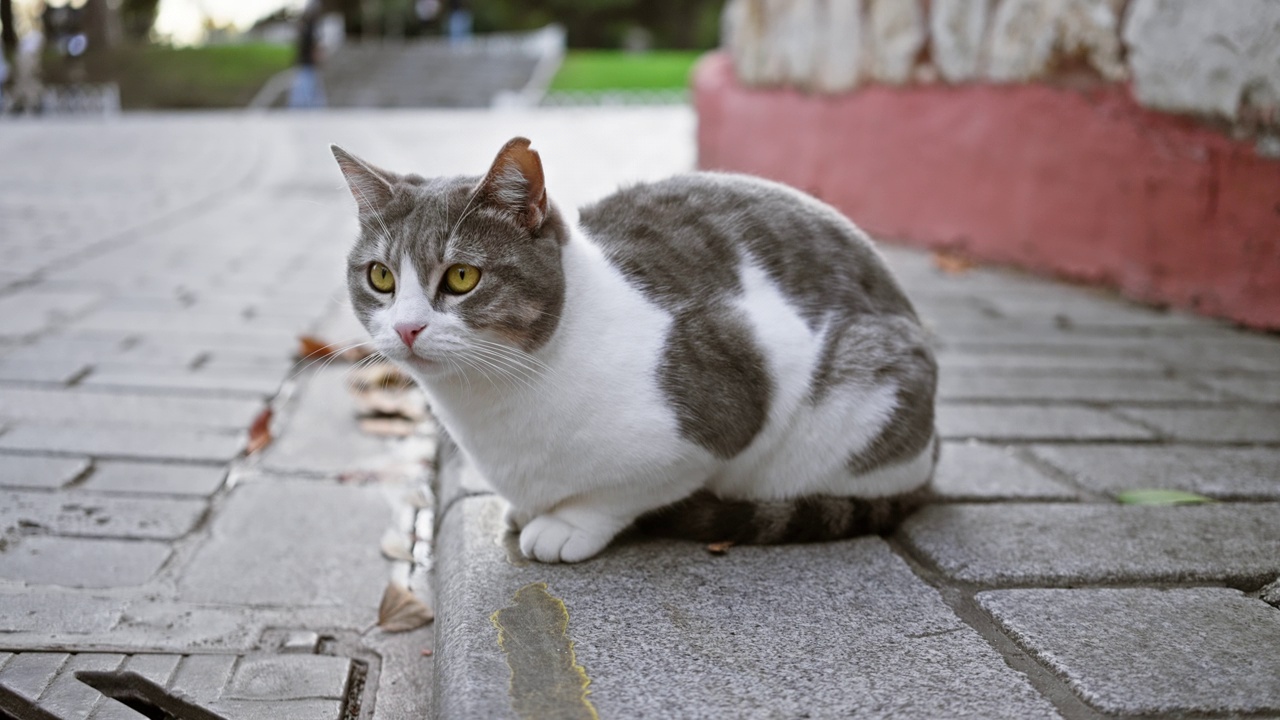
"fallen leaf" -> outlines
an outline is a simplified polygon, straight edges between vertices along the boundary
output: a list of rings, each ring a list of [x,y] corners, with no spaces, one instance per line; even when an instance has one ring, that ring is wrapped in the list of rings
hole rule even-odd
[[[297,360],[317,360],[335,355],[340,359],[350,362],[356,362],[368,357],[374,353],[364,345],[348,348],[339,352],[338,346],[311,335],[303,335],[298,338],[299,345],[297,355]]]
[[[411,421],[399,418],[365,418],[360,420],[359,426],[362,431],[368,434],[386,437],[407,437],[412,435],[416,424]]]
[[[389,559],[413,562],[414,558],[412,552],[412,544],[408,534],[398,531],[394,528],[388,528],[382,537],[380,544],[382,554]]]
[[[963,256],[949,252],[939,251],[933,253],[932,258],[934,265],[943,272],[949,274],[962,274],[967,272],[972,269],[975,265],[973,261]]]
[[[250,426],[248,439],[245,452],[246,455],[251,455],[265,448],[273,439],[270,429],[270,424],[273,412],[269,406],[263,409],[255,418]]]
[[[362,416],[383,417],[398,417],[415,421],[424,420],[427,416],[425,399],[420,392],[415,391],[411,387],[396,390],[374,389],[358,392],[354,395],[358,414]]]
[[[415,629],[429,623],[435,618],[430,608],[403,585],[391,581],[386,587],[379,608],[377,625],[387,632],[401,632]]]
[[[729,548],[736,544],[732,541],[721,541],[706,545],[706,549],[710,554],[721,555],[726,554]]]
[[[1128,490],[1116,494],[1116,500],[1122,504],[1137,505],[1170,505],[1210,503],[1215,502],[1212,498],[1194,493],[1178,490],[1153,488]]]
[[[425,657],[429,657],[433,655],[433,649],[424,649],[420,651],[421,656]]]

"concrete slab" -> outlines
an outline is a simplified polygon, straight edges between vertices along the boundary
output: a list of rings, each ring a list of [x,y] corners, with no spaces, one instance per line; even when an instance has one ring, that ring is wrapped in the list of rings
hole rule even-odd
[[[155,541],[71,538],[48,536],[8,536],[4,550],[0,554],[0,578],[36,585],[91,588],[131,587],[140,585],[150,580],[172,552],[168,544]]]
[[[937,505],[925,508],[907,520],[899,532],[915,550],[955,580],[985,584],[1039,584],[1058,585],[1112,582],[1235,582],[1260,585],[1280,572],[1280,503],[1248,504],[1223,503],[1188,506],[1127,506],[1084,504],[1005,504],[997,505]]]
[[[244,658],[237,666],[229,686],[223,694],[223,699],[260,700],[294,700],[324,698],[341,700],[344,696],[352,662],[348,658],[300,654]]]
[[[528,664],[537,645],[569,641],[591,689],[586,698],[602,717],[707,718],[762,716],[899,716],[1053,717],[1056,711],[1015,672],[878,539],[804,546],[734,548],[725,556],[712,556],[696,544],[639,540],[621,544],[581,566],[549,566],[518,560],[509,538],[502,533],[498,498],[478,497],[458,501],[443,522],[438,553],[437,718],[516,717],[529,698],[520,695],[528,674],[541,683],[556,679],[551,667]],[[512,597],[523,588],[546,596],[524,627],[514,614],[504,632],[513,637],[503,651],[495,625],[508,620],[501,614],[521,603]],[[569,717],[583,705],[540,706],[539,716]]]
[[[21,531],[36,531],[65,536],[101,537],[174,540],[188,533],[204,515],[208,505],[202,500],[169,498],[120,498],[76,492],[53,493],[33,491],[0,491],[0,534]]]
[[[181,573],[178,586],[180,600],[241,605],[336,606],[367,608],[373,619],[390,572],[390,564],[379,552],[380,537],[393,520],[392,512],[379,487],[322,484],[315,481],[266,478],[242,483],[233,489],[211,527],[211,535]]]
[[[1280,499],[1280,448],[1234,448],[1172,445],[1040,445],[1029,449],[1034,455],[1071,476],[1076,483],[1097,491],[1111,494],[1128,489],[1165,488],[1184,490],[1222,499]]]
[[[1112,715],[1175,716],[1185,714],[1272,714],[1280,711],[1280,612],[1235,590],[1220,588],[1161,589],[1008,590],[979,593],[976,599],[1015,640],[1062,677],[1085,700],[1100,711]]]
[[[39,360],[13,359],[0,357],[0,381],[15,382],[39,382],[65,384],[78,377],[82,376],[90,367],[88,363],[74,358],[52,357]]]
[[[1026,440],[1096,440],[1103,439],[1138,440],[1154,438],[1155,433],[1134,423],[1127,422],[1111,414],[1095,409],[1071,406],[1015,405],[986,405],[959,403],[942,403],[937,408],[937,424],[940,435],[946,439]]]
[[[0,418],[18,421],[32,421],[75,424],[81,426],[126,426],[180,428],[246,429],[262,406],[260,401],[245,399],[168,397],[157,394],[78,390],[39,389],[0,387]]]
[[[102,595],[92,595],[49,588],[42,588],[16,592],[12,591],[0,593],[0,632],[11,634],[37,631],[49,633],[80,635],[92,633],[105,633],[117,624],[122,614],[122,604],[119,598]]]
[[[284,374],[275,370],[238,372],[231,372],[223,370],[149,370],[145,367],[129,366],[111,366],[107,367],[95,367],[80,383],[87,388],[140,389],[170,391],[174,393],[211,394],[221,397],[241,395],[255,397],[269,397],[278,391]]]
[[[80,653],[71,657],[62,667],[58,675],[42,695],[37,704],[39,708],[48,712],[61,720],[80,720],[87,717],[104,698],[97,690],[81,682],[76,678],[75,673],[81,671],[111,671],[116,669],[125,661],[125,656],[118,654]]]
[[[40,489],[54,490],[61,487],[80,477],[90,468],[89,460],[79,458],[60,458],[33,456],[0,454],[0,487]]]
[[[965,371],[951,370],[944,367],[939,378],[938,398],[948,400],[990,399],[1027,401],[1124,402],[1209,402],[1223,399],[1222,393],[1196,387],[1184,380],[1172,378],[1092,373],[1066,376],[1046,373],[994,373],[988,368]]]
[[[1012,448],[971,442],[964,443],[948,442],[943,444],[933,482],[933,490],[942,498],[953,501],[996,500],[1074,500],[1080,496],[1076,490],[1048,478],[1031,464],[1020,458]]]

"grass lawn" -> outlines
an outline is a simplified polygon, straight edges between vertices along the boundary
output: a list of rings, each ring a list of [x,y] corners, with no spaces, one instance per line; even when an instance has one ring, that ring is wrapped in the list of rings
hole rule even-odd
[[[110,57],[111,71],[120,84],[122,106],[129,109],[244,107],[271,76],[291,66],[294,50],[291,46],[262,43],[248,43],[185,48],[156,45],[119,48]]]
[[[593,50],[574,50],[568,52],[560,69],[550,85],[550,91],[588,91],[626,89],[643,89],[654,90],[683,89],[687,87],[692,66],[703,53],[699,51],[652,51],[644,53],[629,53],[621,51]]]

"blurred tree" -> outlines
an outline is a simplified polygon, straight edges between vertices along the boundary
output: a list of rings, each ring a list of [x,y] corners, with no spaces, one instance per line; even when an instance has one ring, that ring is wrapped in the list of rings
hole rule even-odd
[[[0,46],[6,59],[11,63],[16,52],[17,44],[17,36],[13,11],[12,0],[0,0]]]
[[[718,45],[718,18],[725,0],[470,0],[478,32],[507,31],[533,29],[555,21],[565,26],[569,44],[574,47],[616,48],[621,46],[628,32],[638,27],[648,31],[658,48],[703,49]]]
[[[158,0],[122,0],[120,7],[120,16],[123,32],[126,38],[137,41],[146,41],[150,38],[150,34],[157,15]]]

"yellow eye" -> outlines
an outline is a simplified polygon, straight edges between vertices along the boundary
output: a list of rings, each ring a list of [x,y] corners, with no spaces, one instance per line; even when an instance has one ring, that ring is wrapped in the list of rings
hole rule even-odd
[[[462,264],[454,264],[447,269],[444,280],[446,291],[455,294],[464,294],[472,290],[477,284],[480,278],[480,270],[472,265]]]
[[[382,293],[390,293],[394,291],[395,287],[395,280],[390,270],[385,265],[375,262],[369,268],[368,274],[369,282],[373,289]]]

